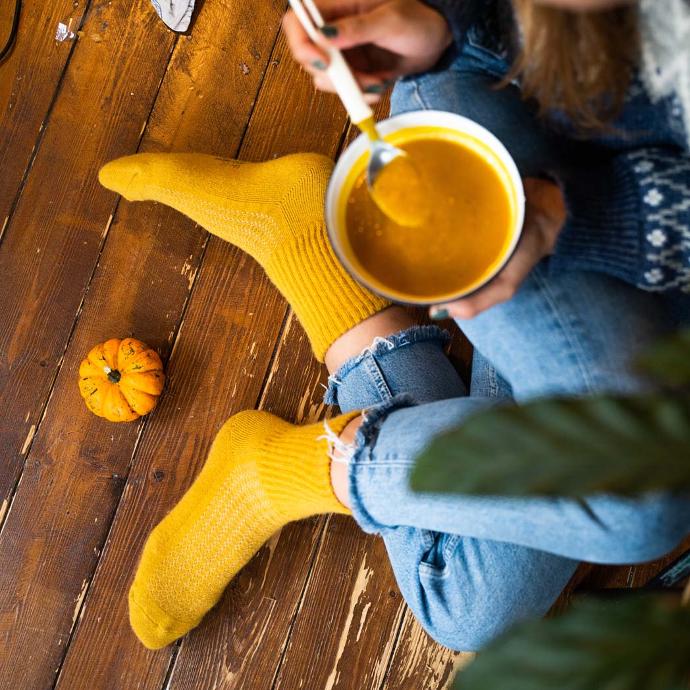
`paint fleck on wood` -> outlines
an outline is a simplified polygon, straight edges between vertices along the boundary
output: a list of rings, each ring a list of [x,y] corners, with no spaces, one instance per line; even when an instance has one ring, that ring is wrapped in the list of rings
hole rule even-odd
[[[72,618],[73,625],[76,621],[82,606],[88,587],[88,583],[89,581],[85,579],[82,583],[81,589],[75,601],[75,606]]]
[[[19,455],[25,455],[30,446],[35,434],[36,430],[36,425],[32,424],[26,436],[21,450]]]

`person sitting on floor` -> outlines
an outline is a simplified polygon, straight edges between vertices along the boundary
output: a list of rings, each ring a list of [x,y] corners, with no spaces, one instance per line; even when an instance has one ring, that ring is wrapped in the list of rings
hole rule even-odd
[[[466,115],[498,134],[525,176],[535,179],[521,245],[497,280],[472,296],[432,312],[436,316],[454,315],[476,349],[469,391],[443,352],[448,335],[435,326],[418,326],[406,312],[356,283],[340,265],[327,239],[322,205],[333,162],[316,154],[296,154],[257,165],[196,154],[141,154],[113,161],[101,169],[100,182],[130,200],[155,200],[180,210],[212,233],[252,254],[290,304],[308,335],[315,356],[331,373],[327,402],[339,405],[342,414],[321,423],[297,427],[262,411],[245,411],[230,418],[218,433],[203,469],[187,493],[148,537],[129,595],[130,622],[146,647],[162,648],[197,625],[233,578],[271,535],[290,521],[328,512],[352,515],[364,531],[382,535],[401,593],[425,629],[442,645],[466,651],[478,649],[516,621],[547,612],[581,562],[634,563],[655,558],[674,548],[690,528],[690,500],[665,494],[628,499],[598,496],[583,505],[567,499],[521,499],[413,494],[407,484],[417,454],[438,434],[461,423],[474,412],[513,397],[518,402],[552,394],[635,393],[648,385],[628,367],[638,350],[668,331],[690,323],[688,249],[688,188],[688,138],[676,100],[670,95],[653,101],[637,79],[639,13],[629,4],[577,16],[532,0],[438,1],[438,10],[417,0],[364,0],[352,16],[349,3],[321,2],[330,26],[325,30],[339,47],[366,46],[368,56],[385,56],[395,70],[383,74],[375,65],[358,75],[368,87],[402,75],[393,92],[393,112],[430,107]],[[328,88],[322,51],[308,42],[290,14],[284,23],[295,56],[315,75],[317,86]],[[569,0],[572,7],[615,4],[601,0]],[[561,189],[568,208],[567,218],[558,212]]]

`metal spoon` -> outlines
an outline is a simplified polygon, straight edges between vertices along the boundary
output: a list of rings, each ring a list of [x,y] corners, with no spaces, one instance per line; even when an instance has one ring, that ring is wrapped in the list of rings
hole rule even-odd
[[[367,183],[370,195],[381,211],[398,225],[405,227],[420,227],[430,214],[430,195],[412,157],[405,151],[382,139],[378,134],[373,118],[358,125],[369,138],[370,154],[366,174]]]
[[[368,130],[360,123],[359,127],[369,136],[370,148],[370,158],[367,167],[367,184],[371,191],[383,168],[401,156],[409,158],[409,155],[401,149],[387,142],[379,136],[374,126],[375,138],[373,138]]]

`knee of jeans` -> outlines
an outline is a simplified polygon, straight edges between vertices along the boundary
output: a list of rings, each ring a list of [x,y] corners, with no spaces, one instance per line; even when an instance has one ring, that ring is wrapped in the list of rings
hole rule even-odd
[[[551,598],[546,604],[538,597],[529,597],[521,587],[514,588],[507,573],[502,579],[497,579],[489,574],[472,577],[464,573],[460,576],[447,566],[441,570],[421,562],[419,577],[419,610],[415,611],[423,627],[437,642],[456,651],[475,652],[481,649],[520,620],[530,616],[543,614],[551,603]]]
[[[396,576],[407,601],[422,626],[437,642],[457,651],[477,652],[498,636],[523,620],[542,616],[550,609],[575,571],[578,562],[510,544],[465,538],[455,535],[425,532],[421,530],[416,537],[426,544],[416,554],[414,567],[401,566],[407,559],[397,558]],[[405,545],[408,550],[413,542],[408,535]],[[388,535],[389,550],[391,539]]]
[[[502,591],[479,592],[470,590],[465,592],[463,596],[451,596],[428,578],[422,577],[421,581],[423,603],[419,611],[414,611],[422,626],[435,641],[455,651],[475,652],[480,650],[497,637],[518,622],[529,616],[529,611],[525,611],[524,602],[515,602],[509,592]],[[534,616],[543,615],[544,611],[536,605],[533,612]]]
[[[592,501],[594,511],[600,521],[599,528],[600,539],[591,540],[596,544],[589,560],[607,563],[631,563],[647,561],[663,556],[676,547],[681,540],[690,532],[690,497],[667,494],[660,494],[637,500],[607,500],[601,507]]]

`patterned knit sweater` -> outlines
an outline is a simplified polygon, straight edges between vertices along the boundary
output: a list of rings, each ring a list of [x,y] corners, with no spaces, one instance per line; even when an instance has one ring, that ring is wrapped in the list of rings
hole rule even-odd
[[[690,294],[690,0],[640,0],[641,64],[638,77],[632,83],[624,109],[614,124],[615,136],[601,135],[596,140],[611,152],[604,161],[593,162],[591,173],[565,189],[569,213],[567,222],[561,233],[552,262],[554,268],[596,270],[613,275],[649,291],[679,290]],[[457,42],[462,42],[468,27],[480,23],[484,35],[492,35],[493,47],[508,52],[513,33],[509,0],[426,0],[446,16]]]

